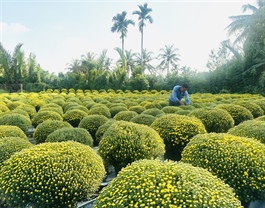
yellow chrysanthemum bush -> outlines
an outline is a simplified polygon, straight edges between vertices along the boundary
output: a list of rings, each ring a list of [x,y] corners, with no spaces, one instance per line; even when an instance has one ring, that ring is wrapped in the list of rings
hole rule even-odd
[[[65,127],[69,128],[73,128],[69,123],[61,121],[53,120],[47,120],[38,125],[33,134],[33,138],[35,139],[36,143],[43,143],[47,139],[48,135],[57,130]]]
[[[0,119],[0,125],[5,125],[16,126],[20,128],[24,132],[28,130],[31,125],[31,123],[30,119],[20,114],[16,113],[12,113],[10,114],[6,114],[1,116]]]
[[[94,151],[91,147],[78,143],[79,142],[67,141],[69,142],[46,143],[23,150],[4,162],[0,174],[0,192],[1,200],[9,207],[25,207],[29,204],[35,207],[41,207],[45,208],[56,207],[76,207],[78,201],[89,198],[98,188],[105,174],[105,172],[102,160]]]
[[[254,138],[265,144],[265,121],[252,120],[250,121],[246,121],[232,128],[228,131],[228,133],[236,136],[246,137],[250,138]]]
[[[259,116],[261,117],[257,117],[255,120],[261,121],[265,121],[265,116]]]
[[[0,138],[0,169],[1,167],[3,162],[8,159],[15,153],[20,151],[23,149],[28,148],[33,146],[31,143],[23,138],[17,137],[7,137],[3,138]]]
[[[63,119],[61,115],[59,113],[51,111],[39,111],[39,112],[35,114],[31,121],[32,121],[32,125],[35,127],[36,127],[43,122],[47,120],[55,120],[62,121]]]
[[[160,114],[165,114],[163,111],[157,108],[150,108],[152,109],[148,109],[142,112],[141,114],[145,114],[149,115],[156,116]]]
[[[198,135],[194,137],[184,149],[182,153],[182,161],[192,164],[194,166],[198,166],[206,169],[212,173],[212,174],[217,176],[234,189],[237,195],[244,205],[252,200],[265,200],[265,185],[264,181],[265,175],[265,145],[256,140],[223,133],[210,133],[208,134]]]
[[[110,110],[109,109],[106,105],[102,104],[96,104],[94,105],[90,108],[90,109],[88,114],[91,115],[102,115],[108,118],[112,117],[111,116]]]
[[[84,117],[88,116],[89,115],[85,112],[81,110],[75,109],[67,111],[66,111],[64,115],[63,116],[63,120],[69,123],[74,127],[78,127],[78,126],[80,122]]]
[[[94,141],[94,145],[98,146],[98,142],[96,141],[96,137],[95,135],[99,127],[109,121],[109,119],[102,115],[91,115],[84,117],[80,122],[78,127],[81,128],[86,129],[91,135]]]
[[[26,140],[28,140],[28,138],[26,134],[18,127],[16,126],[4,125],[0,125],[0,138],[9,137],[18,137],[22,138]]]
[[[115,107],[110,107],[110,111],[112,119],[117,113],[118,113],[122,111],[128,111],[127,107],[125,106],[113,106]]]
[[[128,164],[141,159],[146,159],[161,158],[164,153],[164,145],[163,141],[157,132],[151,128],[147,126],[124,121],[116,121],[107,129],[99,143],[98,151],[101,156],[106,163],[114,166],[116,173],[123,167],[124,167]]]
[[[130,120],[130,122],[136,123],[139,124],[143,124],[149,126],[155,121],[156,117],[152,116],[153,115],[143,114],[139,114],[141,115],[137,115]]]
[[[125,111],[121,111],[114,116],[113,119],[117,121],[121,121],[121,120],[125,121],[129,121],[133,118],[138,115],[137,113],[133,111],[128,111],[129,110]]]
[[[65,127],[55,131],[48,135],[46,140],[44,141],[47,142],[56,142],[71,141],[75,141],[83,144],[88,145],[91,147],[93,147],[93,139],[91,135],[86,129],[80,128],[71,128]]]
[[[181,108],[174,106],[166,106],[161,109],[163,112],[168,114],[177,112],[177,111],[181,110]]]
[[[226,110],[232,117],[234,119],[235,125],[237,125],[247,120],[252,120],[254,118],[251,112],[246,108],[242,106],[233,104],[219,104],[221,105],[217,105],[215,108]]]
[[[0,107],[0,112],[5,112],[9,111],[9,108],[5,105],[1,104]]]
[[[192,111],[190,110],[179,110],[175,112],[175,114],[182,115],[190,115],[188,114]]]
[[[196,109],[190,112],[188,115],[192,117],[194,116],[201,120],[205,127],[208,133],[212,132],[221,133],[225,133],[231,128],[234,126],[234,121],[232,117],[226,110],[220,109],[208,109],[202,108],[200,109]]]
[[[201,208],[226,208],[230,207],[237,208],[242,208],[239,201],[236,197],[231,188],[221,180],[202,168],[194,167],[189,164],[179,162],[167,161],[163,162],[156,160],[141,160],[133,163],[120,171],[118,175],[107,187],[102,190],[96,200],[94,207],[99,208],[126,207],[166,207],[173,208],[177,207],[190,208],[194,207]]]
[[[111,120],[107,122],[100,126],[97,131],[96,134],[95,133],[97,143],[99,143],[102,138],[104,134],[111,125],[115,122],[116,122],[115,120]]]
[[[181,156],[181,153],[183,149],[194,135],[206,133],[205,127],[204,126],[200,120],[194,117],[190,117],[182,115],[171,114],[167,114],[158,118],[152,123],[151,127],[158,132],[158,133],[164,141],[164,142],[166,146],[165,158],[168,159],[176,160],[180,160]]]
[[[29,119],[30,119],[29,113],[26,111],[22,109],[14,109],[14,110],[6,112],[5,114],[10,114],[15,113],[20,114],[24,116]]]
[[[134,111],[139,114],[140,114],[146,110],[146,108],[142,106],[138,105],[134,106],[129,107],[130,112],[131,111]]]
[[[251,101],[242,101],[238,100],[240,101],[236,101],[232,104],[235,104],[240,105],[248,109],[252,114],[254,118],[256,118],[260,116],[264,115],[264,112],[261,107],[257,104]]]
[[[15,109],[22,109],[28,113],[31,119],[32,118],[33,118],[36,113],[37,113],[35,107],[31,105],[25,104],[23,104],[19,106]]]

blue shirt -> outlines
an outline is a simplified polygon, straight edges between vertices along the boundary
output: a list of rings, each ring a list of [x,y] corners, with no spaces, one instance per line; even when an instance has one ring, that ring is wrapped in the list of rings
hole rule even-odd
[[[185,97],[186,104],[190,104],[189,96],[187,91],[186,90],[183,94],[180,90],[181,86],[178,85],[174,87],[172,93],[170,95],[169,99],[173,102],[177,102],[179,100],[180,102],[182,98]]]

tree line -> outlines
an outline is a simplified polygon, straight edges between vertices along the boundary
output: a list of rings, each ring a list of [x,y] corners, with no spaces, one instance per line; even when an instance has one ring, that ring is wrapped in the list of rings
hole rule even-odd
[[[241,6],[244,14],[230,17],[231,22],[227,27],[228,34],[235,36],[235,40],[225,40],[221,42],[218,50],[212,50],[209,55],[209,59],[207,64],[208,72],[199,72],[187,66],[179,66],[180,55],[178,53],[178,49],[172,44],[160,49],[160,53],[156,58],[152,52],[145,49],[143,44],[144,30],[146,23],[153,23],[154,21],[151,15],[152,9],[148,7],[148,4],[138,5],[138,9],[132,13],[138,16],[138,24],[141,37],[141,53],[135,53],[131,50],[126,50],[124,44],[129,25],[135,25],[134,21],[126,18],[127,12],[123,11],[115,15],[112,20],[113,24],[109,31],[119,33],[122,41],[121,48],[115,48],[120,57],[115,63],[107,54],[107,50],[104,50],[98,55],[92,52],[87,53],[78,58],[72,60],[67,66],[67,72],[56,75],[42,69],[36,60],[36,56],[32,53],[27,58],[22,48],[22,44],[18,44],[12,53],[6,50],[0,42],[0,81],[2,85],[9,86],[16,86],[9,90],[16,91],[19,84],[23,84],[25,91],[38,91],[49,88],[60,89],[64,88],[85,89],[115,89],[144,90],[142,89],[170,90],[175,84],[179,84],[185,82],[191,85],[189,91],[193,93],[198,92],[204,92],[217,93],[221,92],[254,93],[265,93],[265,0],[258,0],[255,5],[249,4]],[[158,64],[154,65],[152,60],[157,60]],[[245,14],[248,10],[251,13]]]

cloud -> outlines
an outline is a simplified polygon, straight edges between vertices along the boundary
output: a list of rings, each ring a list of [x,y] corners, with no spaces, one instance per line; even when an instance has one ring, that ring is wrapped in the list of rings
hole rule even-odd
[[[19,23],[12,23],[0,22],[0,32],[2,33],[6,32],[4,33],[25,33],[31,31],[31,29],[27,27],[26,26]]]

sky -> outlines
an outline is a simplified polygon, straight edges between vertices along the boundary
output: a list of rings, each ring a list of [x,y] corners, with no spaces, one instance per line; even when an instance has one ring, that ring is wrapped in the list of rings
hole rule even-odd
[[[154,53],[154,57],[161,53],[160,49],[165,47],[165,45],[174,45],[178,50],[177,52],[180,56],[179,66],[187,66],[200,71],[205,71],[211,49],[217,50],[221,42],[228,39],[226,27],[231,23],[229,16],[239,15],[242,14],[241,6],[248,3],[252,4],[256,1],[234,0],[185,0],[152,0],[148,1],[130,0],[71,0],[0,0],[0,40],[5,49],[12,52],[18,43],[24,43],[22,48],[27,56],[31,53],[35,53],[37,61],[43,69],[56,74],[60,72],[67,72],[67,66],[75,59],[80,59],[82,55],[88,52],[93,52],[99,55],[103,49],[108,49],[107,55],[113,59],[113,64],[120,58],[114,47],[121,47],[120,33],[112,33],[110,29],[113,24],[112,19],[116,14],[126,10],[127,18],[135,21],[135,26],[129,26],[127,36],[125,40],[125,50],[131,50],[135,53],[140,53],[140,32],[139,32],[137,15],[132,15],[133,11],[138,10],[138,5],[142,5],[146,2],[152,10],[150,14],[154,20],[153,24],[147,23],[144,29],[144,48]]]

